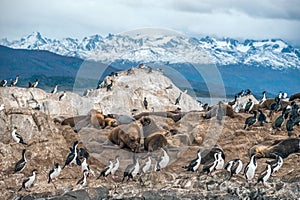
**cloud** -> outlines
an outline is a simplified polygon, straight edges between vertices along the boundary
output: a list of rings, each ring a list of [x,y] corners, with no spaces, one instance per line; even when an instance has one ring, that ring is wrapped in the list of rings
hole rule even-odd
[[[156,27],[170,29],[174,29],[192,36],[201,36],[212,35],[220,37],[226,37],[263,39],[270,38],[281,38],[290,41],[300,41],[300,36],[297,31],[300,30],[300,6],[297,6],[297,0],[291,0],[287,1],[283,0],[254,0],[250,1],[240,0],[163,0],[113,0],[44,0],[42,3],[38,0],[1,0],[0,7],[0,27],[1,25],[0,37],[17,38],[28,34],[34,31],[39,31],[44,35],[51,38],[75,37],[80,38],[94,34],[106,35],[109,33],[117,33],[139,28],[148,27]]]

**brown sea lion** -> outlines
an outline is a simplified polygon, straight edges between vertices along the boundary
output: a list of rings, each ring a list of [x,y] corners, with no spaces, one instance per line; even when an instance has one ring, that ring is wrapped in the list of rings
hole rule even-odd
[[[167,145],[167,140],[162,131],[159,132],[153,133],[146,138],[144,142],[144,149],[150,152],[155,151]]]
[[[151,134],[156,132],[162,129],[158,127],[155,122],[151,117],[143,117],[139,120],[143,127],[143,137],[146,138],[151,135]]]
[[[139,152],[140,142],[141,137],[142,133],[142,129],[140,125],[138,123],[134,122],[133,123],[124,125],[120,125],[117,127],[113,128],[109,134],[108,138],[111,142],[120,146],[120,148],[128,148],[133,151],[135,152]]]
[[[271,104],[276,100],[273,98],[269,98],[267,99],[261,104],[259,106],[260,109],[265,109],[269,110],[271,106]],[[281,110],[287,106],[288,104],[289,106],[289,102],[285,101],[280,101],[281,107],[280,111]]]
[[[105,122],[104,118],[105,118],[103,114],[100,112],[94,109],[93,108],[90,112],[90,123],[94,126],[92,127],[98,128],[99,128],[99,127],[103,129],[105,126]]]
[[[235,115],[233,110],[231,106],[229,105],[221,104],[222,110],[223,108],[223,113],[225,113],[225,115],[230,117],[233,118],[234,116]],[[217,105],[216,105],[212,107],[212,109],[207,112],[204,116],[205,119],[209,119],[216,116],[217,111],[219,106]]]
[[[87,116],[85,115],[81,116],[77,116],[71,117],[64,119],[61,123],[61,125],[68,125],[72,127],[75,127],[76,123],[78,123],[78,122],[83,120],[86,119]]]
[[[271,142],[264,142],[264,143],[253,146],[250,150],[250,156],[254,154],[257,154],[257,158],[263,158],[261,157],[268,158],[276,158],[276,155],[278,155],[284,158],[288,157],[290,154],[295,153],[300,151],[300,138],[290,138],[288,139],[278,140]]]
[[[105,121],[105,125],[104,128],[109,127],[117,127],[118,125],[118,123],[116,119],[107,117],[103,120]]]
[[[289,99],[289,101],[293,101],[297,99],[300,100],[300,93],[296,93],[296,94],[291,95]]]

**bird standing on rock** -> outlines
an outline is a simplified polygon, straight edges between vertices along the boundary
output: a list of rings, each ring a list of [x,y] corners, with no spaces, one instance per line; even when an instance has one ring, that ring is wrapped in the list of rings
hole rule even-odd
[[[275,97],[275,98],[274,102],[271,103],[270,108],[269,117],[271,117],[273,113],[274,112],[278,112],[281,108],[282,107],[280,103],[280,99],[279,97]]]
[[[84,170],[83,173],[83,175],[79,181],[78,179],[77,185],[81,186],[79,187],[81,188],[85,186],[86,186],[87,182],[88,170]]]
[[[260,121],[260,126],[263,126],[265,122],[266,123],[269,123],[266,121],[266,117],[265,114],[261,111],[263,110],[258,109],[259,114],[257,119],[258,121],[259,123]]]
[[[180,92],[179,96],[176,98],[175,105],[178,105],[180,103],[182,92]]]
[[[106,86],[106,91],[111,91],[112,89],[113,84],[113,80],[109,80],[112,82]]]
[[[288,116],[288,112],[282,112],[282,114],[278,117],[276,119],[272,127],[274,129],[279,130],[277,129],[281,130],[280,129],[283,124],[285,120]]]
[[[6,87],[7,85],[7,80],[5,80],[3,79],[0,83],[0,87]]]
[[[24,187],[25,190],[30,192],[30,189],[29,189],[33,184],[36,178],[37,171],[35,168],[32,172],[32,176],[29,177],[22,182],[22,187],[17,191],[21,191]]]
[[[215,154],[214,152],[214,160],[213,162],[203,166],[202,172],[207,173],[207,175],[211,176],[211,174],[215,169],[216,165],[217,167],[218,161],[218,153],[220,152],[216,152]]]
[[[250,117],[246,118],[245,123],[244,129],[248,128],[246,127],[250,128],[250,126],[254,125],[257,121],[256,115],[257,117],[257,111],[253,111],[253,113],[254,115]]]
[[[114,162],[113,167],[111,171],[112,178],[115,179],[115,174],[118,169],[120,165],[119,159],[119,155],[118,154],[115,158],[115,164]]]
[[[170,158],[168,154],[165,149],[161,148],[161,149],[163,152],[162,156],[158,159],[157,164],[156,171],[159,171],[164,168],[169,164]]]
[[[18,81],[19,77],[19,75],[17,75],[15,79],[16,80],[11,81],[10,86],[11,87],[16,85]]]
[[[146,110],[148,109],[148,102],[145,96],[144,99],[143,104]]]
[[[267,164],[266,168],[260,175],[258,179],[256,184],[255,185],[259,183],[260,182],[262,182],[265,187],[266,180],[267,181],[271,175],[273,170],[272,169],[272,168],[270,164]]]
[[[77,151],[78,141],[75,141],[73,145],[73,148],[70,149],[71,151],[67,157],[64,165],[62,169],[66,168],[65,167],[65,166],[69,166],[71,169],[71,165],[74,164],[79,164],[77,163],[78,157],[77,159],[78,154],[77,156]]]
[[[26,150],[27,149],[23,149],[22,152],[22,158],[15,164],[14,173],[22,172],[24,170],[26,166],[27,161],[25,156]]]
[[[62,93],[59,97],[59,101],[62,101],[66,96],[66,92],[64,90],[63,95]]]
[[[280,167],[281,168],[283,164],[283,160],[281,156],[277,155],[276,154],[276,158],[275,160],[270,162],[271,161],[266,161],[266,163],[271,165],[272,169],[272,174],[270,175],[272,175],[279,171]]]
[[[126,177],[128,177],[127,182],[130,179],[134,179],[138,173],[140,168],[139,164],[138,157],[137,158],[134,154],[133,159],[134,159],[134,163],[133,164],[129,164],[124,171],[124,175],[122,181],[122,182],[124,181]]]
[[[57,179],[57,178],[60,174],[61,170],[61,168],[59,164],[60,163],[55,163],[55,167],[49,171],[48,178],[48,183],[52,182]]]
[[[15,142],[22,144],[27,145],[27,143],[25,143],[23,139],[16,131],[17,131],[17,127],[14,127],[13,131],[12,132],[12,136]]]
[[[58,88],[58,84],[57,83],[51,92],[53,94],[55,94],[56,93]]]
[[[230,161],[229,161],[225,167],[225,168],[229,173],[230,171],[230,176],[229,181],[232,177],[233,176],[239,174],[242,169],[243,165],[242,161],[239,159],[235,159]]]
[[[107,181],[107,177],[111,172],[111,171],[113,168],[114,164],[111,158],[109,161],[109,165],[103,170],[101,172],[97,179],[99,179],[102,175]]]
[[[252,99],[249,99],[247,103],[246,104],[245,109],[245,113],[249,113],[252,109],[254,105],[254,101],[253,103]]]
[[[250,161],[246,166],[244,170],[244,174],[246,178],[247,182],[252,182],[253,177],[254,179],[256,168],[257,170],[257,165],[255,155],[252,155]]]
[[[144,174],[148,171],[149,171],[151,164],[151,158],[150,153],[147,157],[147,160],[141,167],[140,173],[144,173]]]
[[[200,150],[198,150],[197,155],[197,157],[190,162],[189,165],[182,167],[188,171],[192,171],[193,172],[197,171],[200,165],[201,161],[201,154]]]

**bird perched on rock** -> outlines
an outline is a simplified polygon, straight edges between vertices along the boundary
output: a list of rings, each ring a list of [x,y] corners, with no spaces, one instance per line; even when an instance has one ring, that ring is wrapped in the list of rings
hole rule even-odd
[[[203,166],[202,172],[207,173],[207,175],[211,176],[211,174],[215,169],[216,165],[217,167],[218,161],[218,156],[219,152],[215,152],[214,155],[214,161],[208,164]]]
[[[283,124],[285,120],[285,118],[286,120],[288,116],[288,112],[282,112],[282,114],[278,117],[276,119],[272,127],[274,129],[278,129],[276,130],[280,129]]]
[[[0,87],[6,87],[7,85],[7,80],[3,79],[0,83]]]
[[[246,178],[247,182],[252,182],[253,177],[254,179],[256,168],[257,170],[257,165],[255,155],[252,155],[250,161],[246,166],[244,169],[244,174]]]
[[[168,154],[165,149],[161,148],[161,149],[163,153],[162,155],[157,161],[156,171],[159,171],[164,168],[169,164],[170,158]]]
[[[263,91],[262,96],[263,94],[261,101],[260,99],[259,104],[262,104],[266,99],[266,91]]]
[[[254,105],[254,101],[253,103],[252,99],[249,99],[245,106],[245,113],[249,113],[252,109]]]
[[[16,80],[11,81],[10,86],[10,87],[14,86],[18,83],[19,75],[17,75],[15,79]]]
[[[244,90],[242,90],[236,95],[239,97],[245,96],[243,95],[245,94]]]
[[[124,181],[126,177],[128,177],[127,182],[130,179],[134,179],[138,173],[140,168],[139,163],[138,157],[136,157],[135,155],[133,156],[134,162],[133,164],[129,164],[125,169],[124,171],[124,175],[122,181],[122,182]]]
[[[14,173],[22,172],[24,170],[26,166],[27,161],[25,156],[26,150],[27,149],[23,149],[22,152],[22,158],[15,164]]]
[[[118,169],[119,169],[120,163],[119,159],[119,155],[118,154],[115,158],[115,163],[114,161],[113,168],[111,170],[111,174],[113,179],[115,179],[115,174]]]
[[[262,125],[263,127],[264,123],[269,123],[266,121],[266,117],[265,114],[261,111],[263,110],[258,109],[259,115],[258,113],[258,118],[257,119],[260,124],[261,127]]]
[[[243,165],[242,161],[239,159],[235,159],[230,161],[226,164],[225,168],[230,174],[230,176],[229,181],[232,177],[233,176],[239,174],[242,169]]]
[[[29,189],[33,184],[36,178],[37,171],[35,168],[32,172],[32,176],[29,177],[22,182],[22,187],[17,191],[21,191],[23,188],[27,191],[30,191],[30,189]]]
[[[144,173],[144,174],[150,170],[151,162],[151,158],[150,153],[147,157],[147,161],[140,167],[140,173]]]
[[[256,119],[257,113],[257,111],[253,111],[253,116],[246,118],[244,128],[245,130],[248,126],[248,128],[253,125],[257,122],[257,117]]]
[[[271,165],[269,164],[268,163],[265,169],[260,175],[258,179],[256,184],[259,184],[257,183],[262,182],[265,187],[266,180],[267,181],[271,175],[273,170],[272,169]]]
[[[245,96],[251,95],[251,90],[250,89],[246,89],[245,93],[247,95]]]
[[[87,160],[89,156],[88,154],[84,154],[83,157],[83,161],[81,163],[81,170],[82,172],[86,170],[88,171],[88,175],[90,172],[95,178],[95,175],[93,171],[94,170],[91,170],[87,162]]]
[[[57,178],[60,174],[61,170],[61,168],[59,164],[60,163],[55,163],[54,168],[53,168],[49,171],[48,178],[48,183],[52,182],[57,179]]]
[[[12,138],[13,138],[15,142],[26,145],[28,144],[25,142],[24,141],[22,137],[21,138],[21,134],[20,136],[16,131],[17,131],[17,127],[14,127],[13,131],[12,132]]]
[[[112,82],[106,86],[106,91],[111,91],[112,89],[113,84],[113,80],[109,80]]]
[[[69,166],[71,169],[71,165],[74,164],[79,164],[78,161],[77,155],[78,157],[77,151],[78,141],[75,141],[73,145],[73,148],[70,149],[71,151],[68,155],[66,159],[65,163],[62,169],[66,168],[65,167],[65,166]]]
[[[64,90],[63,95],[62,93],[59,97],[59,101],[62,101],[66,96],[66,92]]]
[[[39,82],[37,78],[31,85],[32,88],[36,88]]]
[[[109,159],[109,165],[103,170],[101,172],[97,179],[98,179],[103,176],[107,181],[107,177],[111,172],[111,171],[113,168],[114,164],[112,160],[113,159]]]
[[[269,117],[271,117],[273,113],[274,112],[278,112],[281,108],[282,107],[280,103],[280,99],[279,97],[275,97],[275,98],[274,102],[271,103],[270,108]]]
[[[56,93],[58,88],[58,84],[57,83],[53,89],[52,89],[51,93],[54,94]]]
[[[83,173],[82,177],[80,177],[82,178],[78,180],[77,185],[81,186],[79,187],[81,188],[85,186],[86,186],[87,182],[87,177],[89,173],[88,174],[88,170],[84,170]]]
[[[175,101],[175,105],[178,105],[180,102],[182,94],[182,93],[181,91],[178,97],[177,97]]]
[[[272,174],[270,175],[272,175],[279,171],[279,170],[282,166],[283,165],[283,161],[282,157],[276,154],[276,159],[272,161],[266,161],[266,163],[271,165],[272,169]]]
[[[147,97],[144,97],[143,104],[146,110],[148,109],[148,102],[146,98]]]
[[[192,171],[193,172],[197,171],[201,163],[201,152],[202,151],[198,150],[197,155],[197,157],[190,162],[189,165],[182,167],[188,171]]]
[[[218,156],[217,160],[218,159],[217,165],[215,167],[216,171],[217,170],[223,169],[224,165],[224,159],[222,157],[222,152],[218,152],[217,156]]]

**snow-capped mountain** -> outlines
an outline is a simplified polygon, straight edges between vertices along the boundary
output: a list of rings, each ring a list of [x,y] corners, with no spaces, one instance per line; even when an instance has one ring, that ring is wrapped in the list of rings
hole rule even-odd
[[[51,39],[44,37],[38,32],[34,32],[26,37],[13,41],[9,41],[5,38],[0,40],[0,45],[17,49],[46,50],[61,55],[105,62],[112,62],[118,60],[127,60],[133,62],[157,62],[180,63],[214,63],[220,66],[233,65],[260,66],[270,67],[277,69],[295,68],[300,69],[300,51],[280,39],[254,40],[250,40],[240,41],[228,38],[218,39],[210,37],[200,38],[189,38],[177,35],[166,35],[162,34],[150,35],[116,35],[110,34],[105,37],[98,35],[83,38],[82,40],[70,38],[65,38],[61,40]]]

